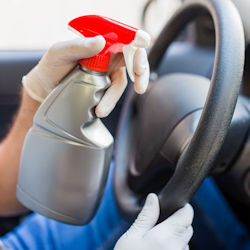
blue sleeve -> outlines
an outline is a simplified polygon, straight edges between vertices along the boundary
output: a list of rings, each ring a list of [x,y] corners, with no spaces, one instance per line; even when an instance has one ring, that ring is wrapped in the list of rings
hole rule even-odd
[[[9,233],[1,239],[6,247],[13,249],[30,249],[34,250],[43,249],[62,249],[67,250],[82,249],[86,250],[91,249],[113,249],[115,243],[118,239],[126,230],[129,226],[122,218],[117,209],[114,198],[112,187],[112,179],[113,165],[111,169],[102,201],[96,214],[92,221],[88,225],[82,226],[74,226],[61,223],[37,214],[33,214],[27,217],[13,232]]]

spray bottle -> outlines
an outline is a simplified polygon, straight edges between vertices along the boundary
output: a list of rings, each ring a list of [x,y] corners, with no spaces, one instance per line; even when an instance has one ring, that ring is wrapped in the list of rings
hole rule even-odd
[[[52,91],[41,105],[36,113],[33,126],[27,134],[22,153],[17,189],[17,197],[19,201],[31,210],[56,220],[66,223],[80,225],[88,223],[94,215],[98,206],[104,190],[112,154],[113,138],[100,119],[95,116],[94,109],[111,83],[107,73],[111,53],[123,52],[128,72],[131,76],[133,61],[133,56],[136,44],[145,42],[144,32],[129,26],[108,18],[94,15],[80,17],[69,22],[69,28],[86,37],[101,35],[105,38],[106,44],[103,50],[95,56],[87,59],[81,59],[77,67],[63,79],[59,86]]]

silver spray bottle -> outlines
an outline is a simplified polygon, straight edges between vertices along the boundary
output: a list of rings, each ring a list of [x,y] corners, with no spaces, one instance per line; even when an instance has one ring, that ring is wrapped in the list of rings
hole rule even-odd
[[[34,118],[34,124],[27,134],[24,145],[22,155],[17,188],[17,197],[20,202],[33,211],[62,222],[80,225],[88,223],[94,215],[98,206],[104,190],[112,154],[113,138],[100,119],[96,117],[94,110],[106,90],[111,85],[110,80],[106,73],[110,57],[110,52],[116,53],[121,51],[122,45],[131,43],[135,37],[137,29],[131,27],[108,18],[90,15],[77,18],[70,22],[69,26],[88,38],[100,34],[106,39],[106,47],[97,56],[79,61],[79,65],[52,91],[39,108]]]
[[[79,66],[65,78],[61,84],[50,94],[44,103],[37,112],[34,118],[34,124],[26,136],[22,157],[17,190],[17,197],[27,207],[32,210],[54,219],[73,224],[84,224],[92,217],[103,191],[108,172],[112,151],[113,140],[112,136],[100,120],[94,114],[94,108],[101,98],[105,90],[110,84],[109,78],[103,73],[91,71],[83,68]]]

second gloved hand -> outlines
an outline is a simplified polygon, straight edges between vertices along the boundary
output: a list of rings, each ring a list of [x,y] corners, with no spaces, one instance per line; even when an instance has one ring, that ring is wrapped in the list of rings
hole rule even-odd
[[[51,47],[36,66],[25,76],[23,78],[23,85],[27,92],[31,97],[41,103],[47,96],[60,82],[76,65],[78,60],[91,57],[99,53],[105,47],[105,41],[102,35],[90,38],[84,38],[84,37],[69,41],[64,42],[60,42]],[[100,117],[105,117],[112,111],[127,85],[126,71],[124,58],[122,54],[113,55],[109,67],[109,73],[111,80],[111,86],[106,92],[100,103],[96,108],[96,114]],[[134,83],[135,91],[141,94],[145,92],[149,81],[149,67],[146,52],[144,48],[137,48],[133,59]]]
[[[130,228],[118,241],[115,246],[115,250],[160,250],[185,250],[189,248],[188,245],[193,233],[193,230],[191,225],[193,218],[193,211],[192,207],[188,204],[184,207],[180,209],[164,221],[157,225],[155,225],[158,220],[160,211],[158,197],[154,194],[149,194],[142,210],[133,224]]]

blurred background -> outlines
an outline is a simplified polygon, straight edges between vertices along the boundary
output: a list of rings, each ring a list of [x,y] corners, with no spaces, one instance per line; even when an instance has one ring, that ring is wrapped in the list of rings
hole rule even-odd
[[[71,39],[77,36],[67,30],[67,23],[72,19],[81,15],[94,14],[103,15],[136,27],[141,27],[141,22],[143,11],[149,2],[152,2],[147,12],[147,21],[144,28],[148,30],[153,36],[157,35],[171,14],[176,8],[180,4],[181,0],[156,0],[152,1],[146,0],[128,0],[124,1],[112,0],[93,0],[89,1],[85,0],[27,0],[1,0],[0,5],[0,30],[1,34],[0,45],[0,50],[45,49],[57,41]]]

